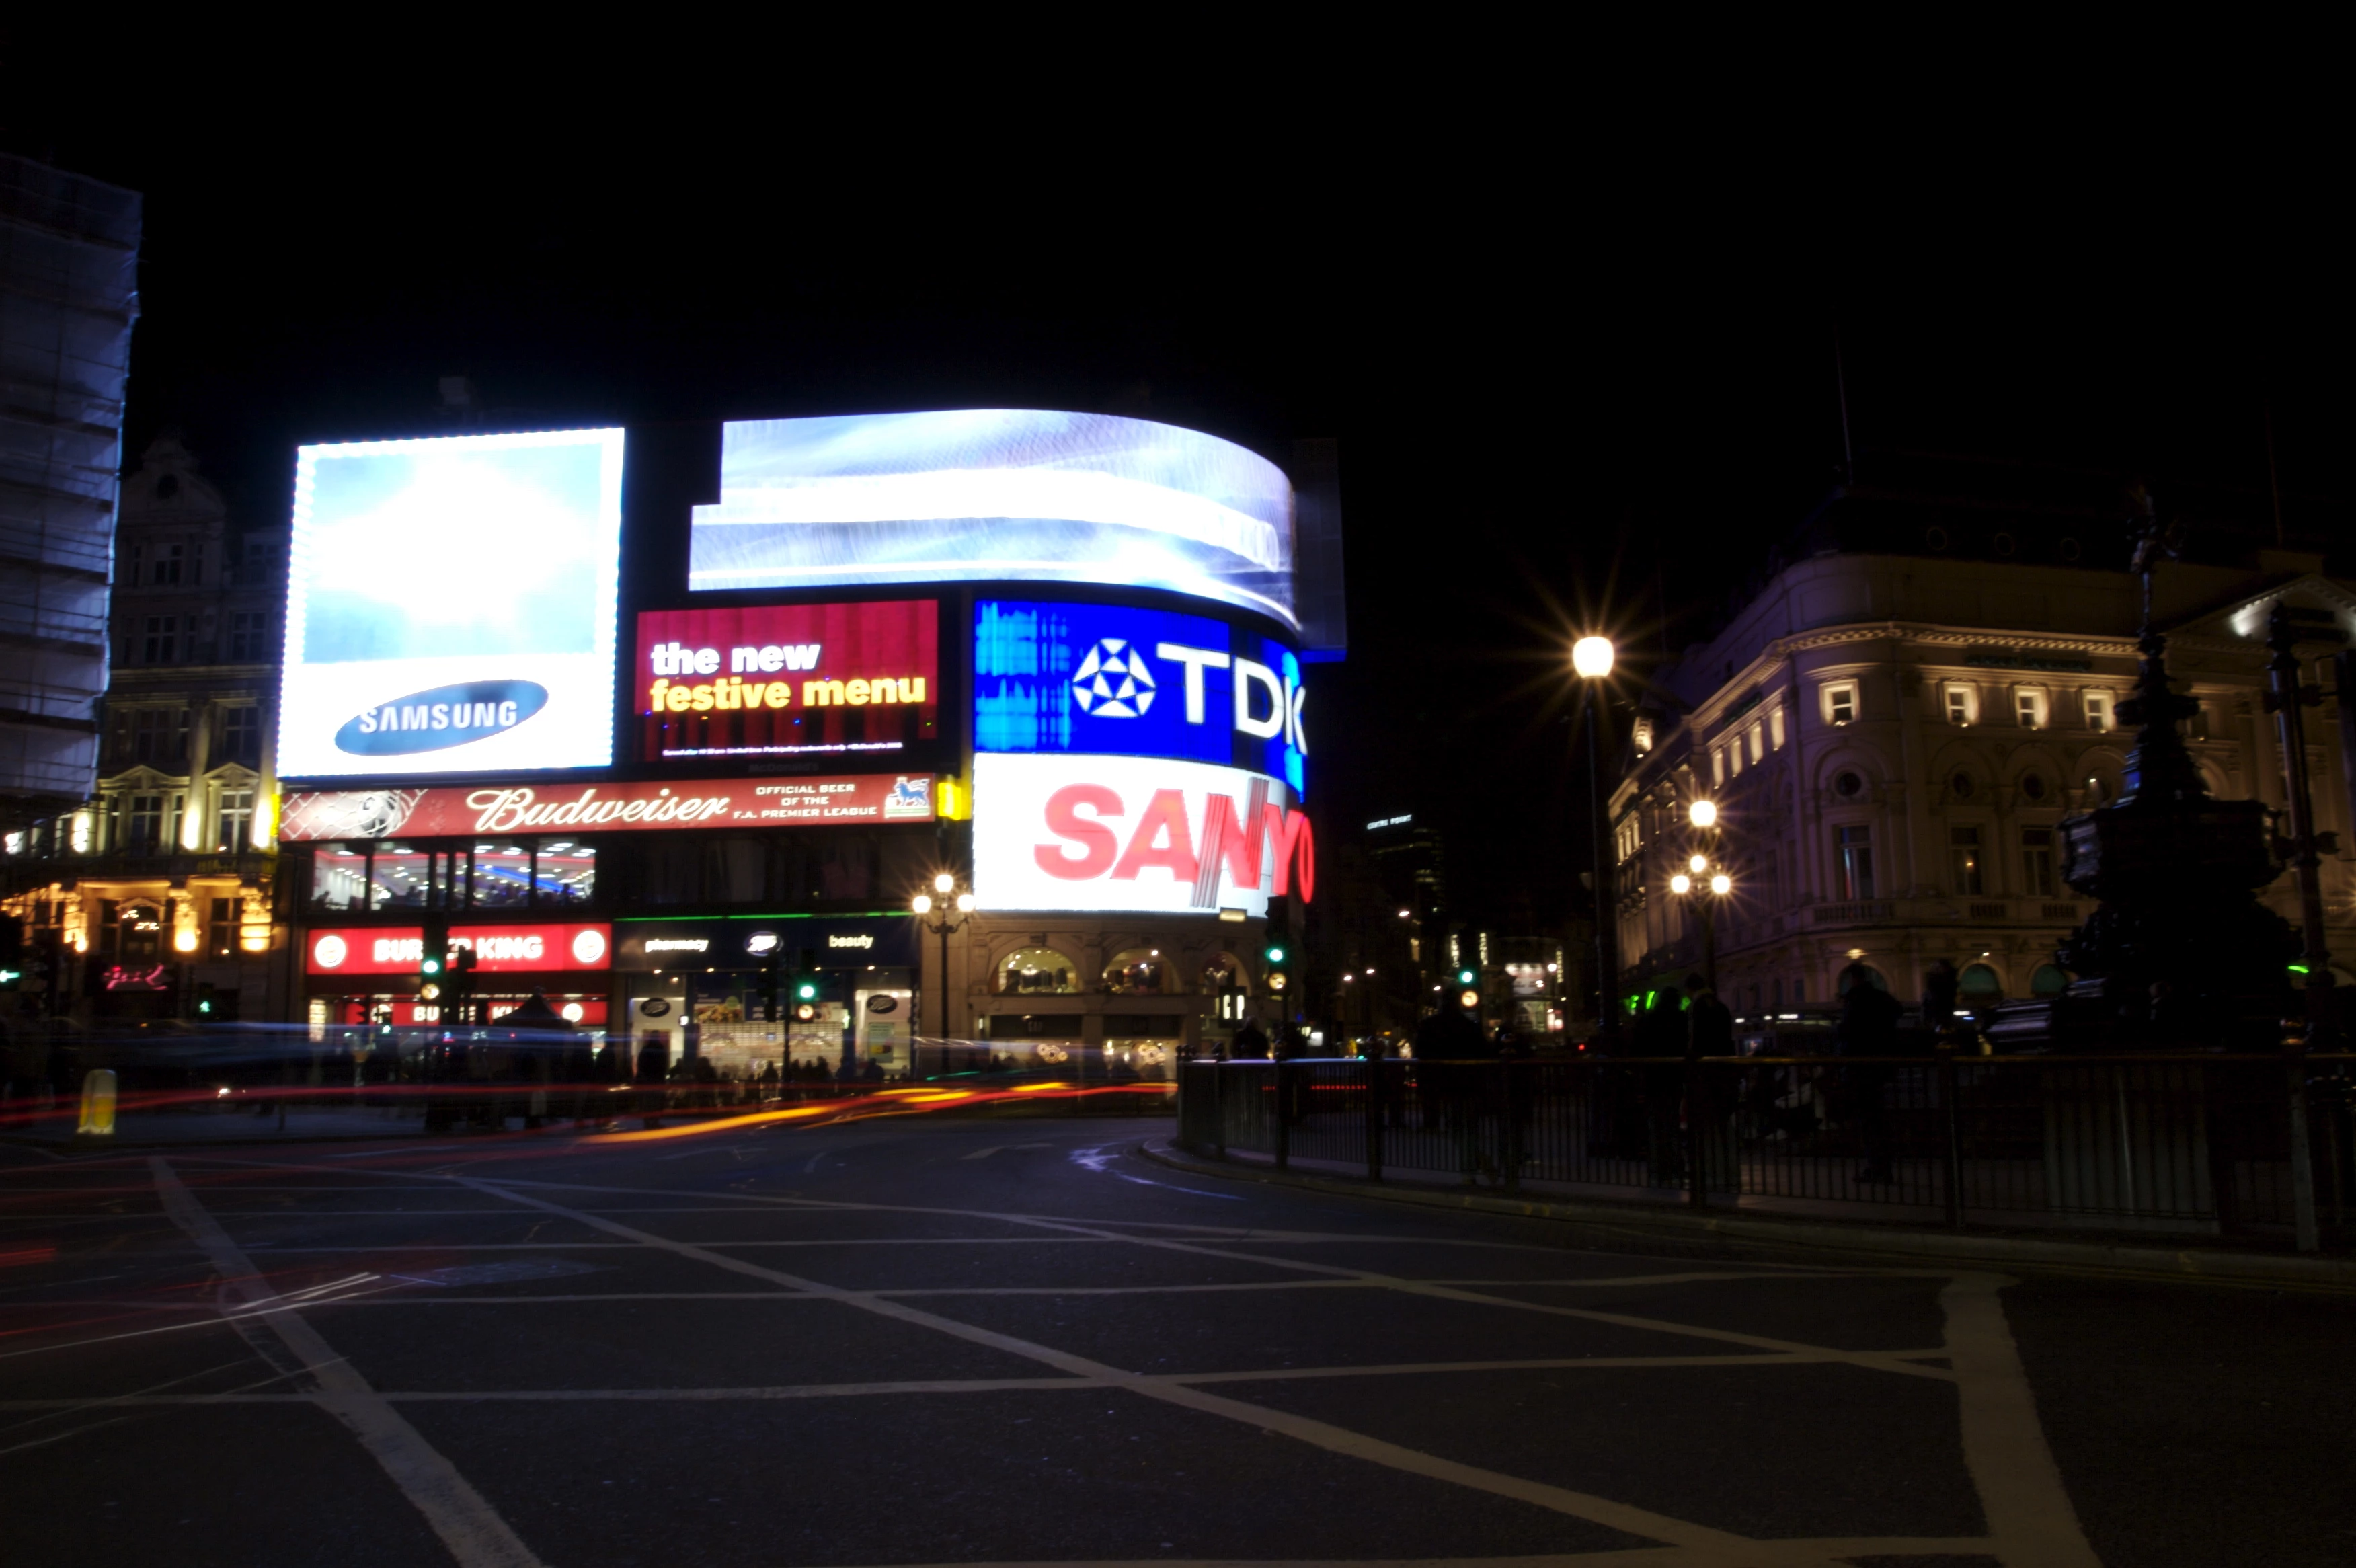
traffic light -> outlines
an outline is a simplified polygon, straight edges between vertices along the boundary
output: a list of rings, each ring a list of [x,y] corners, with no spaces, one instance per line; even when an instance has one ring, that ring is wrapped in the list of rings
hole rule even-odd
[[[815,1021],[818,1017],[821,986],[819,976],[816,972],[805,971],[795,977],[792,989],[794,1020],[805,1023]]]
[[[196,986],[195,1015],[199,1019],[208,1019],[215,1016],[217,1004],[215,984],[209,982],[198,982]]]
[[[419,980],[418,997],[421,1002],[432,1004],[441,999],[449,965],[449,926],[446,918],[428,917],[424,921],[418,971]]]
[[[1457,983],[1462,987],[1471,987],[1475,985],[1478,978],[1477,972],[1470,967],[1459,969],[1456,974]]]
[[[1268,990],[1273,994],[1280,995],[1289,986],[1290,950],[1280,943],[1270,943],[1264,951]]]

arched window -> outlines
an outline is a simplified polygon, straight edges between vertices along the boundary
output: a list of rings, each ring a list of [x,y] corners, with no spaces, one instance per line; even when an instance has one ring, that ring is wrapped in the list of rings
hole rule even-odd
[[[1056,950],[1042,948],[1026,948],[1012,953],[1000,963],[995,971],[994,993],[1003,995],[1043,994],[1072,994],[1078,991],[1075,982],[1076,967],[1067,956]]]
[[[1853,963],[1844,967],[1837,980],[1837,994],[1845,996],[1857,982],[1853,972],[1862,971],[1864,977],[1877,990],[1887,993],[1890,989],[1887,978],[1875,967],[1862,963]]]
[[[2030,983],[2031,995],[2038,997],[2049,997],[2058,995],[2066,989],[2070,978],[2066,972],[2055,965],[2048,963],[2040,965],[2032,973]]]
[[[1173,966],[1159,949],[1136,948],[1119,952],[1108,964],[1103,974],[1103,988],[1110,994],[1164,994],[1173,989]]]
[[[1248,987],[1247,972],[1240,960],[1232,954],[1222,952],[1214,957],[1205,964],[1198,978],[1198,994],[1217,995],[1229,989],[1241,989]]]
[[[1976,962],[1965,967],[1959,977],[1959,999],[1968,1005],[1986,1005],[2002,999],[2003,993],[2002,982],[1997,972],[1987,964]]]

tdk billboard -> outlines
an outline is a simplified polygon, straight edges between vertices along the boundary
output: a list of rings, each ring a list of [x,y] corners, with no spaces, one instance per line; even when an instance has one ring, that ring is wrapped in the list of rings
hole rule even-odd
[[[1210,618],[1169,611],[1083,603],[984,600],[975,605],[974,745],[976,752],[1157,757],[1244,767],[1286,781],[1298,798],[1304,792],[1304,692],[1299,658],[1280,644]]]

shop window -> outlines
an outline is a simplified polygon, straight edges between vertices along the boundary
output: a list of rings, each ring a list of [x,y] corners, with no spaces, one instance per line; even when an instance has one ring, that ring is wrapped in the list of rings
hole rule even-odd
[[[1004,995],[1029,994],[1072,994],[1077,992],[1075,977],[1076,970],[1071,960],[1062,952],[1044,948],[1025,948],[1012,954],[999,964],[995,972],[994,993]]]
[[[2022,831],[2023,894],[2034,897],[2051,897],[2055,891],[2053,829],[2027,829]]]
[[[595,888],[595,847],[562,840],[541,844],[534,860],[535,903],[537,908],[561,910],[584,907],[594,899]]]
[[[370,863],[371,908],[380,910],[443,908],[450,876],[448,866],[452,856],[417,849],[405,843],[387,843],[376,845]]]
[[[312,851],[312,883],[309,902],[315,910],[346,912],[365,909],[369,885],[366,850],[336,844],[320,844]]]
[[[1847,725],[1856,721],[1859,714],[1859,691],[1855,682],[1826,682],[1822,689],[1824,715],[1826,723],[1833,725]]]
[[[1139,948],[1122,950],[1108,962],[1103,973],[1103,988],[1109,994],[1164,994],[1171,989],[1172,965],[1163,958],[1161,950]]]
[[[1950,828],[1950,866],[1952,888],[1957,896],[1977,896],[1984,893],[1981,830],[1976,826],[1959,826]]]
[[[1836,845],[1842,896],[1845,900],[1864,900],[1875,897],[1874,863],[1869,825],[1858,824],[1836,828]]]
[[[1198,977],[1197,990],[1199,994],[1215,996],[1230,991],[1248,989],[1248,974],[1240,960],[1232,954],[1221,952],[1204,965]]]
[[[479,843],[474,846],[471,904],[476,908],[520,909],[530,906],[532,885],[531,853],[528,845],[507,843]],[[379,850],[379,881],[383,881],[382,865],[386,845]]]

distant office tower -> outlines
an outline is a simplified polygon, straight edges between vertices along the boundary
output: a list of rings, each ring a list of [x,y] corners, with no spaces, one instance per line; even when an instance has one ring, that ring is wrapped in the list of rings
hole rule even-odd
[[[137,313],[136,268],[142,202],[139,195],[20,157],[0,155],[0,821],[12,826],[87,799],[93,786],[99,750],[99,703],[108,682],[109,610],[123,411],[130,342]]]

